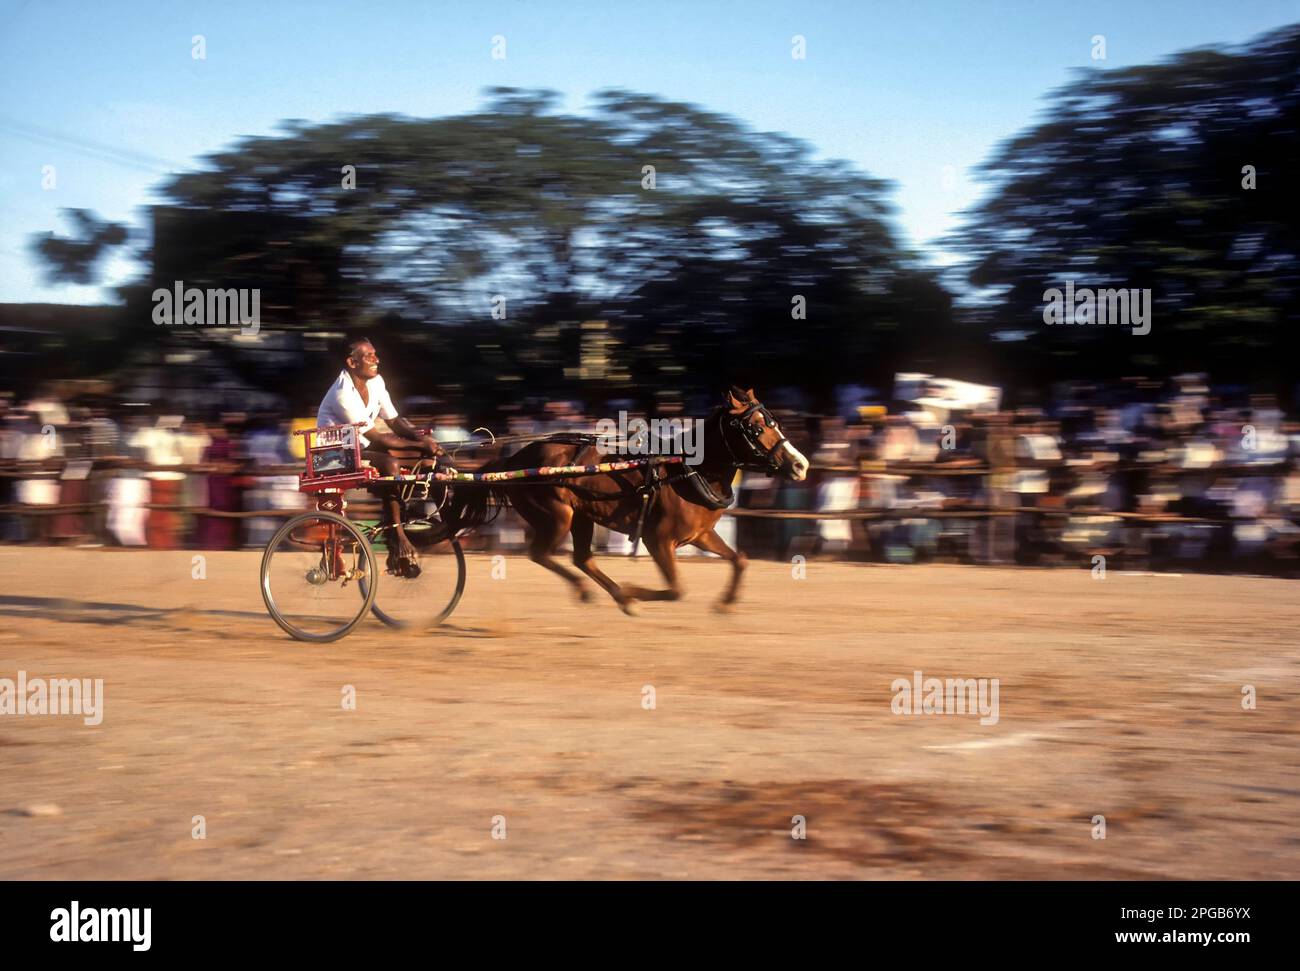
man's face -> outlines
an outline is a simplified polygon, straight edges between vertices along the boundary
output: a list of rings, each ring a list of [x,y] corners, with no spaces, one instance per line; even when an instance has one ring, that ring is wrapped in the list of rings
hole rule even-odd
[[[351,374],[366,380],[373,378],[379,373],[379,359],[373,346],[369,343],[357,344],[346,363]]]

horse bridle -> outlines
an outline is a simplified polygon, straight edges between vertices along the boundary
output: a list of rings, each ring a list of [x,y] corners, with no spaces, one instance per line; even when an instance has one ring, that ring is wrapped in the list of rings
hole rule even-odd
[[[733,466],[751,471],[770,472],[774,473],[780,470],[780,464],[776,456],[788,441],[771,414],[761,403],[756,401],[740,413],[733,413],[724,407],[719,412],[718,421],[721,438],[731,457]],[[777,442],[769,448],[764,447],[759,437],[760,433],[754,429],[749,419],[755,412],[759,413],[767,424],[777,435]],[[748,453],[746,457],[738,457],[727,433],[733,427],[738,428]]]

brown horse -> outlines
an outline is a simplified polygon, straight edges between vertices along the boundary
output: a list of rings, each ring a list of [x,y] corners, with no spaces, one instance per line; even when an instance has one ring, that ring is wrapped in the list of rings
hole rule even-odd
[[[610,594],[626,613],[633,614],[637,600],[677,600],[684,594],[679,583],[675,551],[688,543],[729,561],[733,573],[717,608],[726,609],[735,603],[747,560],[718,537],[715,527],[732,499],[731,483],[737,468],[770,473],[800,482],[807,476],[809,461],[789,442],[768,410],[749,391],[733,387],[704,424],[701,459],[697,465],[672,464],[537,483],[516,483],[489,488],[476,486],[455,490],[444,514],[444,524],[455,530],[470,528],[485,521],[489,493],[495,496],[498,506],[512,505],[532,529],[529,558],[567,580],[582,601],[590,600],[590,590],[581,576],[552,558],[567,532],[573,535],[573,565]],[[643,519],[642,538],[668,586],[660,591],[617,583],[596,566],[591,544],[595,524],[630,535],[636,530],[647,491],[653,493]],[[509,458],[486,464],[482,471],[515,470],[543,466],[590,465],[625,457],[602,454],[593,439],[556,436],[559,440],[533,442]]]

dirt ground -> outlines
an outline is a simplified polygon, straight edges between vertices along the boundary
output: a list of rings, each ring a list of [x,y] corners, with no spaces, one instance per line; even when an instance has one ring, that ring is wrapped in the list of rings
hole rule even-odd
[[[1300,878],[1297,687],[1300,682],[1300,585],[1283,579],[1065,571],[809,563],[803,580],[785,563],[753,562],[737,613],[711,611],[727,571],[718,561],[684,561],[685,601],[654,604],[627,618],[605,597],[580,606],[555,578],[520,557],[508,559],[505,579],[493,579],[487,557],[470,557],[467,593],[448,626],[431,634],[394,633],[369,619],[345,640],[321,646],[292,642],[267,617],[257,589],[257,553],[207,553],[206,580],[191,579],[191,553],[0,548],[0,676],[103,678],[104,722],[92,728],[80,716],[0,716],[0,878],[581,878],[1097,878]],[[979,715],[893,714],[891,681],[922,676],[999,679],[999,721],[981,726]],[[653,583],[652,564],[603,559],[613,577]],[[1254,686],[1257,708],[1243,710],[1243,685]],[[796,815],[805,817],[806,839],[792,839]],[[355,711],[342,706],[345,685],[355,689]],[[200,815],[207,837],[192,838]]]

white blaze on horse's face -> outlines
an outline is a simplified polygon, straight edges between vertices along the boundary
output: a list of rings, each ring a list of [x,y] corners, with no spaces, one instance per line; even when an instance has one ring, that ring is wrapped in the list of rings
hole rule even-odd
[[[775,420],[771,420],[769,426],[780,438],[780,445],[782,452],[782,466],[789,474],[793,481],[802,481],[806,478],[810,465],[806,457],[786,438],[779,425]]]
[[[785,454],[786,464],[794,481],[802,481],[806,478],[810,465],[806,457],[794,447],[787,438],[782,444]]]

